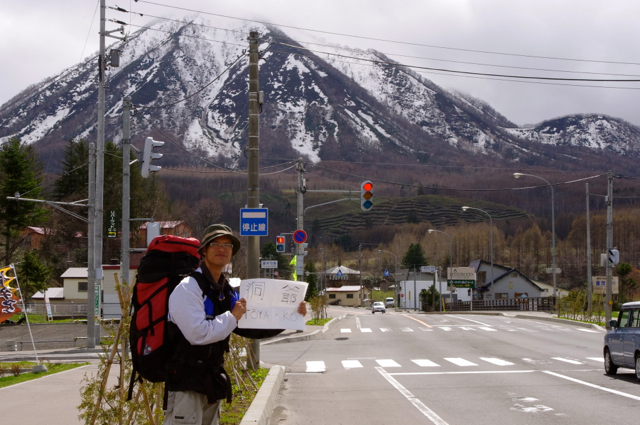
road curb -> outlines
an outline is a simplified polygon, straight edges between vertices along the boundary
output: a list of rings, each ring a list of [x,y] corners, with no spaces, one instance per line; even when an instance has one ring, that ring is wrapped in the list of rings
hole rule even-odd
[[[345,318],[347,314],[334,318],[324,325],[322,329],[319,329],[309,334],[303,335],[295,335],[272,340],[268,341],[262,342],[262,345],[276,344],[283,343],[287,343],[303,341],[315,339],[323,334],[328,331],[330,325],[335,321],[341,320]]]
[[[533,316],[527,315],[516,315],[511,317],[522,319],[536,320],[552,322],[557,323],[561,323],[566,325],[570,325],[579,327],[595,329],[605,331],[604,327],[595,324],[569,320],[560,318],[548,317]]]
[[[274,364],[270,370],[249,408],[239,425],[252,425],[256,424],[263,425],[267,425],[273,412],[277,396],[284,380],[285,367]]]

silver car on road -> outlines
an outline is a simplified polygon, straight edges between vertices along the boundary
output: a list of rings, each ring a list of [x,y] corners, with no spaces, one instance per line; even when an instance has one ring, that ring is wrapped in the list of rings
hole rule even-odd
[[[640,381],[640,302],[630,302],[622,305],[618,319],[612,319],[609,324],[611,330],[605,335],[604,346],[604,363],[606,375],[614,375],[620,367],[635,369],[636,378]]]

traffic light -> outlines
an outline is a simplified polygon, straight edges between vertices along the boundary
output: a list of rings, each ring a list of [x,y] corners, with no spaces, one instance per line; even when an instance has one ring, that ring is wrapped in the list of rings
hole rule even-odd
[[[308,243],[303,243],[301,244],[300,245],[300,255],[306,256],[309,253],[306,250],[307,246],[308,248]]]
[[[280,235],[276,237],[276,251],[279,253],[284,253],[285,251],[285,237],[281,235]]]
[[[371,211],[373,204],[372,200],[373,196],[372,192],[373,184],[369,181],[364,181],[361,185],[361,209],[364,211]]]
[[[150,173],[159,171],[162,167],[153,165],[150,162],[154,159],[158,159],[162,158],[163,154],[153,152],[153,147],[160,147],[164,145],[164,142],[156,141],[150,137],[146,137],[143,153],[143,158],[142,163],[141,174],[143,178],[148,178]]]
[[[610,248],[608,257],[611,264],[618,264],[620,259],[619,251],[616,249],[611,249]]]

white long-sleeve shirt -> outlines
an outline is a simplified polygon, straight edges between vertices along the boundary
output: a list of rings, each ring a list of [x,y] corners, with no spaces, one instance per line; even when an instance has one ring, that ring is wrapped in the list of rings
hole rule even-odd
[[[215,315],[214,320],[206,320],[205,306],[203,293],[194,277],[185,277],[178,285],[171,294],[169,298],[169,319],[176,324],[188,342],[193,345],[205,345],[224,340],[237,326],[237,321],[230,311]],[[202,273],[199,267],[196,271]]]

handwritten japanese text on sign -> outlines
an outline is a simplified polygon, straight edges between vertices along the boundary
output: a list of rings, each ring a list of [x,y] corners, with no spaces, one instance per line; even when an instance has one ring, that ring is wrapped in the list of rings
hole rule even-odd
[[[250,279],[241,281],[240,290],[240,297],[247,301],[247,310],[239,322],[239,328],[262,329],[286,329],[305,330],[305,318],[296,312],[306,293],[308,284],[304,282],[270,279]]]

